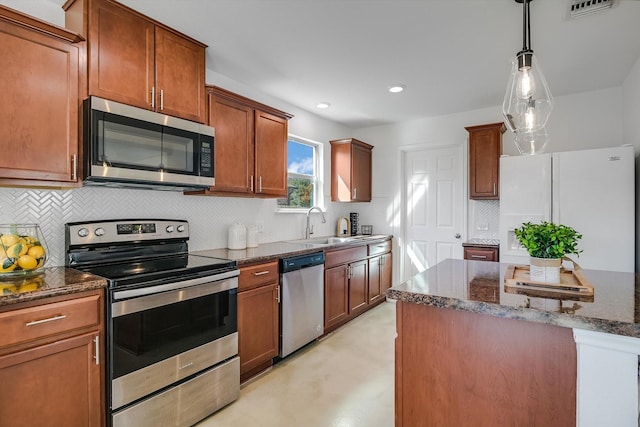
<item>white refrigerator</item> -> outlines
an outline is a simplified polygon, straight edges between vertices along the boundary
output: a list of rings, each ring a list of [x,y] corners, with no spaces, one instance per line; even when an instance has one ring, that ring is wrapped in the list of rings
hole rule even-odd
[[[528,156],[502,156],[500,162],[500,262],[528,264],[528,253],[519,244],[512,230],[527,221],[536,222],[544,220],[571,226],[583,235],[578,247],[584,251],[578,256],[570,255],[582,268],[626,272],[633,272],[635,267],[635,204],[634,149],[630,146],[553,153]]]

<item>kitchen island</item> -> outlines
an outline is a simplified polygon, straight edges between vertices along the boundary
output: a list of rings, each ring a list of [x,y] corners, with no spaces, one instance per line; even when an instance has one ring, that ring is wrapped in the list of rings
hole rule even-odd
[[[595,290],[593,297],[559,295],[554,293],[506,288],[504,278],[508,264],[460,260],[446,260],[388,290],[386,296],[397,301],[396,382],[396,426],[443,425],[520,425],[595,426],[599,425],[638,426],[638,394],[637,371],[640,349],[637,280],[633,273],[583,270]]]

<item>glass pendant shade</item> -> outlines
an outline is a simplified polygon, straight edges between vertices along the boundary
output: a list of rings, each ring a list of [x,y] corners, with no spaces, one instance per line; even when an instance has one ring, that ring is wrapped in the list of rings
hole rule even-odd
[[[535,154],[543,153],[549,141],[549,136],[545,127],[539,129],[534,131],[529,131],[517,132],[516,130],[514,141],[520,154],[534,155]]]
[[[553,99],[541,68],[533,51],[519,53],[512,63],[510,76],[503,104],[503,113],[508,128],[515,133],[536,133],[546,126],[547,121],[553,108]]]

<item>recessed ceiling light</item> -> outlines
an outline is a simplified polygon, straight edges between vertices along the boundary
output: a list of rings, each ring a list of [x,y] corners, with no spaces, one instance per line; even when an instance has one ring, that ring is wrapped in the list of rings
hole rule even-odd
[[[388,87],[389,92],[394,93],[398,93],[403,91],[406,87],[406,85],[402,84],[395,84]]]
[[[321,102],[317,104],[317,108],[321,109],[325,109],[330,107],[331,104],[328,102]]]

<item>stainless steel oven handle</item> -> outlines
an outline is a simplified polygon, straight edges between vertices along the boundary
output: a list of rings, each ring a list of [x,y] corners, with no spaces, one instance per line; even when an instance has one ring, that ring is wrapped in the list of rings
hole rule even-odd
[[[228,274],[212,276],[145,288],[114,292],[114,297],[115,301],[111,304],[112,310],[112,318],[145,310],[221,292],[232,289],[238,289],[237,269],[230,277]],[[116,301],[123,298],[132,298],[122,301]]]

